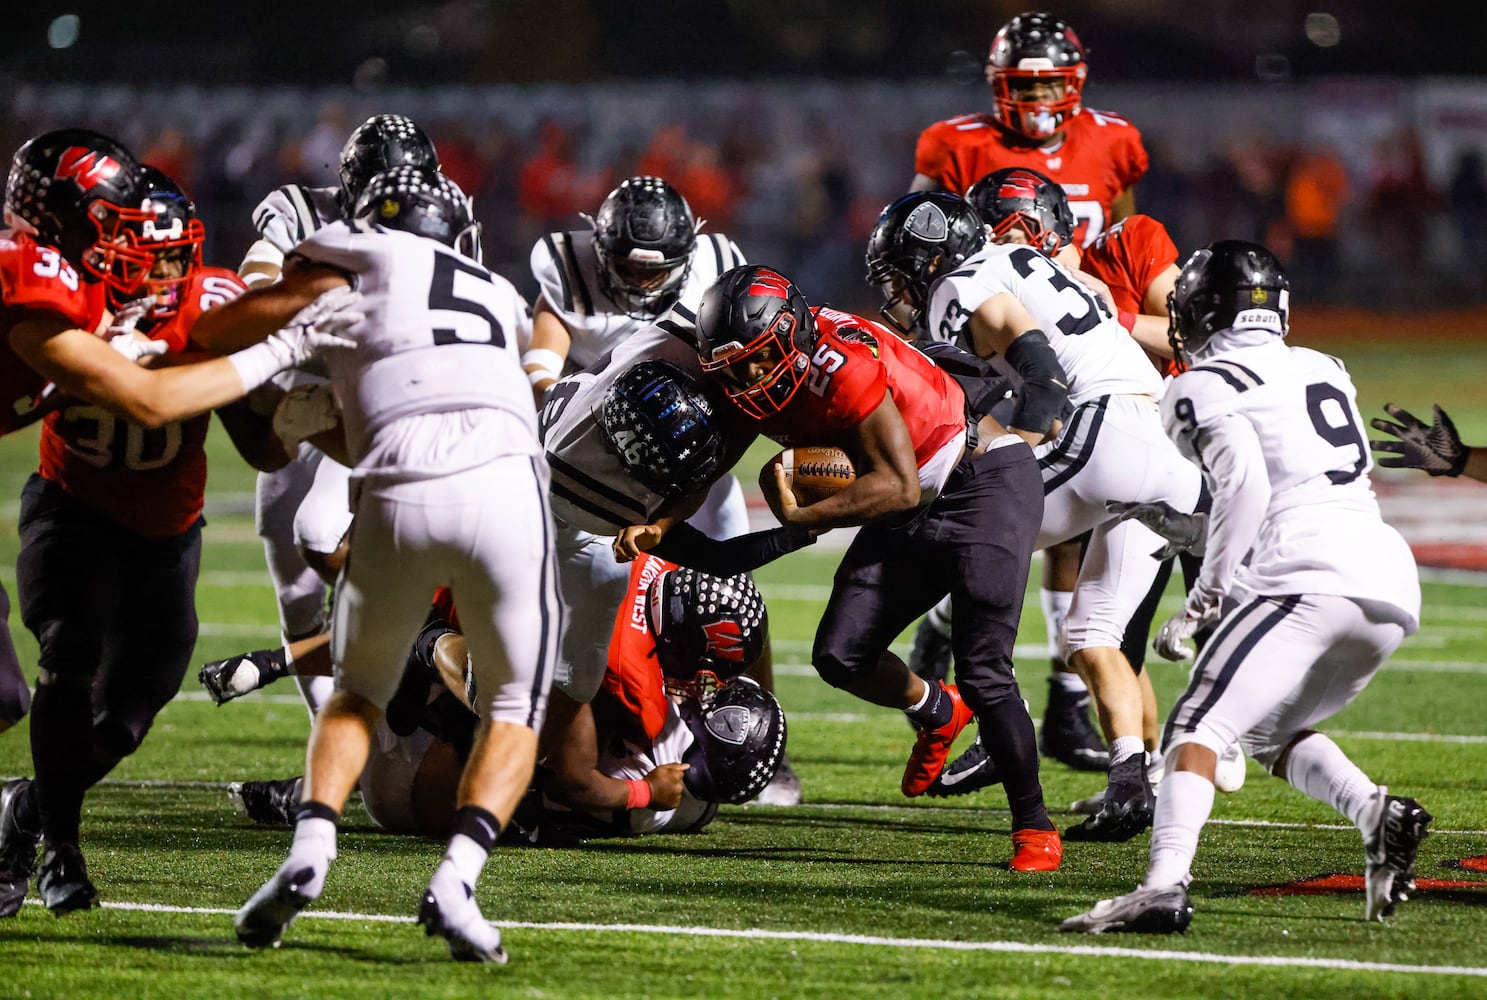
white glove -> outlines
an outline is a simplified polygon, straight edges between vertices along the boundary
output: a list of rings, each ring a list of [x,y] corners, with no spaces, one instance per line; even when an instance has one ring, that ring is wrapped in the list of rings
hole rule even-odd
[[[1152,554],[1153,558],[1164,561],[1183,551],[1202,556],[1205,552],[1208,517],[1205,513],[1184,514],[1163,501],[1144,503],[1106,501],[1106,511],[1119,515],[1120,521],[1135,519],[1165,539],[1167,544]]]
[[[1186,607],[1163,623],[1153,643],[1153,649],[1165,659],[1176,662],[1192,658],[1194,652],[1185,644],[1197,632],[1219,618],[1219,608],[1214,606],[1196,616]]]
[[[167,351],[167,344],[162,341],[154,341],[136,332],[137,323],[150,312],[154,305],[153,297],[147,296],[129,302],[119,308],[105,334],[111,347],[132,363],[139,363],[143,358],[163,354]]]
[[[273,429],[290,453],[294,452],[301,441],[341,425],[341,415],[331,387],[327,384],[307,384],[296,387],[284,395],[274,412],[272,420]]]
[[[274,333],[265,341],[282,362],[281,369],[302,366],[319,350],[353,348],[357,341],[344,335],[350,328],[364,319],[364,313],[355,308],[361,302],[361,294],[347,285],[341,285],[322,294],[299,311],[284,328]]]

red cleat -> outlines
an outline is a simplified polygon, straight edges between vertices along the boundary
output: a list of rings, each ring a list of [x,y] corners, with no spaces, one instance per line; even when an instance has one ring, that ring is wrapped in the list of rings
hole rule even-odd
[[[1046,830],[1025,829],[1012,832],[1014,854],[1009,864],[1009,870],[1019,872],[1049,872],[1057,870],[1060,866],[1062,855],[1062,842],[1058,830]]]
[[[954,685],[947,685],[942,681],[938,682],[951,700],[952,714],[949,723],[932,730],[920,730],[906,766],[901,784],[902,793],[908,797],[916,797],[924,794],[944,769],[950,749],[958,736],[974,717],[974,713],[966,706]]]

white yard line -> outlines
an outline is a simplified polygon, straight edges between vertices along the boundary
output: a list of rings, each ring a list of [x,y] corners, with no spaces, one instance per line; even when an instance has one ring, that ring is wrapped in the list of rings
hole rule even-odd
[[[615,933],[834,944],[892,948],[1132,959],[1148,961],[1426,975],[1487,977],[1487,967],[1416,965],[1298,956],[1227,954],[1207,952],[1188,952],[1088,945],[1058,945],[1011,941],[974,941],[889,937],[823,932],[725,928],[704,926],[554,922],[493,921],[504,930],[515,929],[587,934]],[[234,915],[233,909],[173,906],[146,903],[104,902],[103,908],[127,911],[222,916]],[[321,919],[376,923],[412,923],[412,916],[309,910],[298,916],[301,922]]]

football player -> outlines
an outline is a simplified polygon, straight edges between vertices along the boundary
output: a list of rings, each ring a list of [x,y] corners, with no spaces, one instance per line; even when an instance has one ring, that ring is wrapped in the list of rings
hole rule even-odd
[[[1382,518],[1367,475],[1372,464],[1353,385],[1339,360],[1307,349],[1287,347],[1289,282],[1279,262],[1266,248],[1237,240],[1204,246],[1185,261],[1170,301],[1173,352],[1192,367],[1174,381],[1160,408],[1169,436],[1201,470],[1213,494],[1204,567],[1183,606],[1158,632],[1154,649],[1169,660],[1190,657],[1185,641],[1207,622],[1217,623],[1163,732],[1168,771],[1159,798],[1146,878],[1134,892],[1097,903],[1090,911],[1062,922],[1064,931],[1169,933],[1187,928],[1193,912],[1187,889],[1201,831],[1212,809],[1216,759],[1235,739],[1265,769],[1339,812],[1360,831],[1365,851],[1365,916],[1382,920],[1412,893],[1416,854],[1432,816],[1412,799],[1391,795],[1354,765],[1330,738],[1311,729],[1352,702],[1401,642],[1418,627],[1421,590],[1409,545]]]
[[[194,587],[199,560],[206,412],[241,397],[282,369],[309,356],[304,328],[314,326],[321,302],[285,319],[291,329],[228,357],[151,369],[134,362],[185,360],[189,322],[225,295],[182,301],[174,314],[150,317],[154,296],[109,327],[108,298],[126,301],[195,259],[192,234],[170,240],[180,214],[169,189],[152,188],[135,157],[114,139],[83,129],[63,129],[33,138],[16,152],[6,184],[5,211],[13,236],[0,244],[0,276],[5,306],[2,372],[12,405],[0,418],[6,431],[44,414],[40,470],[29,479],[22,496],[17,574],[22,619],[38,640],[40,652],[31,734],[35,779],[13,779],[0,793],[0,916],[13,916],[23,903],[42,833],[48,841],[37,882],[43,902],[57,915],[94,905],[98,896],[77,843],[85,792],[140,745],[158,709],[176,692],[195,639]],[[187,254],[157,264],[156,251]],[[36,405],[48,382],[51,396]]]
[[[1200,479],[1161,432],[1156,405],[1162,390],[1161,377],[1107,307],[1064,267],[1025,242],[988,243],[975,209],[964,200],[940,191],[906,195],[883,211],[869,243],[870,278],[880,286],[890,316],[904,316],[906,304],[923,310],[923,327],[931,338],[958,342],[983,357],[1003,356],[1009,369],[1019,366],[1011,345],[1033,336],[1057,356],[1071,408],[1054,438],[1038,452],[1046,503],[1037,547],[1044,548],[1092,532],[1060,641],[1061,652],[1089,684],[1102,725],[1111,743],[1108,792],[1099,813],[1065,833],[1070,840],[1125,840],[1140,833],[1150,822],[1153,795],[1147,778],[1141,686],[1120,648],[1126,627],[1160,566],[1150,555],[1162,542],[1148,527],[1107,510],[1107,501],[1166,502],[1183,513],[1192,512],[1199,498]],[[950,231],[966,234],[956,256],[971,252],[952,268],[933,250]],[[1023,385],[1042,392],[1044,374],[1016,371]]]
[[[1043,803],[1034,733],[1012,672],[1011,650],[1044,499],[1028,440],[989,417],[968,423],[965,393],[954,379],[886,328],[863,318],[823,307],[812,308],[790,280],[769,267],[748,266],[729,271],[705,293],[697,315],[698,351],[703,367],[758,432],[786,446],[811,444],[840,446],[852,457],[859,476],[839,493],[807,506],[798,506],[778,464],[761,473],[761,486],[780,523],[811,530],[861,525],[840,566],[814,643],[813,666],[825,681],[872,703],[902,709],[920,731],[901,782],[905,795],[921,795],[939,774],[953,740],[974,716],[980,719],[988,751],[1002,773],[1012,815],[1013,871],[1056,870],[1063,848]],[[891,640],[948,592],[964,627],[954,633],[957,685],[924,682],[888,651]],[[1056,361],[1040,335],[1011,350],[1028,371],[1039,373],[1047,392],[1027,392],[1013,422],[1027,438],[1042,439],[1052,427],[1062,400]]]
[[[1057,181],[1066,191],[1075,220],[1073,243],[1088,247],[1110,225],[1135,212],[1135,185],[1147,171],[1148,157],[1138,130],[1121,116],[1082,106],[1082,89],[1088,73],[1085,49],[1070,24],[1047,12],[1027,12],[1012,18],[994,36],[986,65],[986,78],[992,89],[992,112],[963,115],[931,125],[919,135],[911,191],[942,189],[964,196],[974,183],[997,169],[1028,166]],[[1082,682],[1055,651],[1043,735],[1044,752],[1073,767],[1102,768],[1109,759],[1104,746],[1089,725]],[[1067,616],[1079,567],[1080,545],[1071,541],[1045,551],[1040,597],[1050,648],[1057,651],[1063,620]],[[932,612],[915,632],[915,662],[944,663],[948,626]]]
[[[419,923],[444,938],[457,961],[505,962],[498,928],[483,920],[473,888],[495,840],[529,783],[561,631],[547,479],[515,333],[527,323],[528,307],[512,286],[479,265],[479,232],[466,197],[451,180],[428,167],[404,165],[379,173],[367,184],[349,222],[331,223],[294,249],[279,283],[265,285],[207,316],[219,334],[275,329],[322,281],[359,286],[366,309],[349,328],[350,346],[320,352],[342,411],[357,523],[334,598],[332,640],[336,690],[314,718],[293,842],[283,866],[237,911],[237,937],[250,948],[275,945],[298,913],[317,898],[336,850],[336,820],[366,763],[375,728],[400,682],[408,648],[419,629],[428,595],[441,584],[458,592],[479,698],[480,725],[460,780],[452,837],[419,906]]]
[[[293,459],[277,468],[261,468],[255,486],[256,527],[263,543],[267,565],[277,596],[282,637],[287,645],[326,632],[327,592],[343,562],[350,515],[346,501],[350,471],[336,461],[325,462],[323,452],[307,441],[293,449]],[[437,168],[439,161],[434,144],[417,124],[403,115],[381,114],[370,117],[350,133],[341,152],[337,185],[322,187],[288,184],[273,190],[253,211],[253,223],[260,237],[247,251],[238,272],[251,289],[278,280],[287,256],[297,244],[331,223],[347,218],[372,176],[388,168],[403,165]],[[306,385],[323,384],[321,376],[298,370],[286,373],[251,402],[270,413],[282,392]],[[305,677],[297,680],[312,716],[331,692],[330,678]]]

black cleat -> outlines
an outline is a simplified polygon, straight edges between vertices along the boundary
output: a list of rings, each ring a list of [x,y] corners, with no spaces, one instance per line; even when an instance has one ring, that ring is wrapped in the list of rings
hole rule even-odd
[[[1366,857],[1365,880],[1366,902],[1366,919],[1372,921],[1392,916],[1397,905],[1409,899],[1415,888],[1415,864],[1420,844],[1427,835],[1427,827],[1433,818],[1415,799],[1385,795],[1382,813],[1373,834],[1365,840]]]
[[[1089,912],[1064,920],[1060,926],[1061,931],[1095,934],[1107,932],[1125,932],[1155,934],[1184,933],[1192,921],[1193,909],[1186,888],[1180,884],[1155,888],[1139,888],[1127,894],[1098,902]]]
[[[232,782],[227,786],[228,797],[239,813],[246,816],[256,824],[268,826],[294,826],[302,779],[296,777],[273,781]]]
[[[1111,766],[1105,797],[1098,811],[1064,833],[1064,840],[1075,842],[1124,842],[1136,836],[1151,826],[1154,812],[1154,797],[1146,771],[1146,755],[1143,751]]]
[[[31,779],[17,778],[5,783],[0,789],[0,917],[13,917],[18,913],[28,892],[30,878],[35,868],[38,845],[41,835],[39,828],[32,828],[22,823],[19,816],[20,799],[29,794]]]
[[[1050,691],[1040,735],[1040,750],[1043,756],[1056,760],[1076,770],[1085,771],[1103,771],[1109,768],[1109,751],[1090,719],[1090,697],[1088,692],[1071,693],[1063,689],[1054,677],[1049,677]]]
[[[88,875],[83,855],[77,845],[67,843],[49,844],[42,861],[36,887],[44,903],[54,915],[61,916],[74,911],[93,908],[98,903],[98,892]]]
[[[1000,783],[1002,778],[984,747],[979,731],[972,745],[942,771],[926,792],[928,796],[937,798],[959,796]]]
[[[908,665],[911,671],[928,682],[948,681],[952,660],[952,647],[949,633],[933,623],[927,614],[917,625],[912,645]]]

